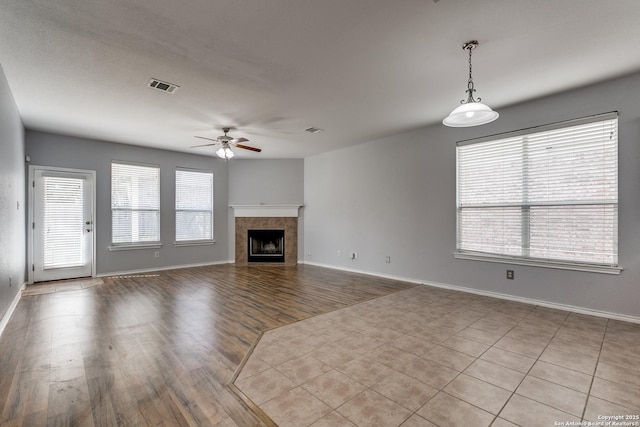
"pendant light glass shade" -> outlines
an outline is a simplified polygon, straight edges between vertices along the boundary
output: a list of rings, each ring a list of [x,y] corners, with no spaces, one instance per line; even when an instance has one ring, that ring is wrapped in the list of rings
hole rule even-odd
[[[456,108],[443,120],[443,124],[450,127],[468,127],[481,125],[492,122],[498,118],[499,114],[486,105],[480,102],[471,102],[460,105]]]
[[[478,46],[478,43],[475,39],[466,43],[462,46],[463,50],[467,50],[469,55],[468,64],[469,62],[469,71],[467,95],[467,99],[461,101],[461,105],[454,109],[442,122],[445,125],[451,127],[468,127],[481,125],[492,122],[498,118],[499,114],[486,105],[480,102],[481,98],[475,99],[473,95],[475,91],[472,75],[472,64],[471,60],[472,50]]]
[[[226,143],[225,145],[216,151],[216,154],[221,158],[225,159],[225,160],[233,158],[235,155],[228,145]]]

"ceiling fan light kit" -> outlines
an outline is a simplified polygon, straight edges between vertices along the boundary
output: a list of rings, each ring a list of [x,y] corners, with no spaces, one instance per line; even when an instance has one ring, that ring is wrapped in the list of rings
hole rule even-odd
[[[481,98],[474,99],[473,94],[475,91],[472,75],[472,64],[471,60],[472,50],[478,46],[478,41],[473,40],[466,43],[462,46],[463,50],[467,50],[469,55],[469,69],[468,88],[466,92],[468,95],[467,99],[461,101],[461,105],[454,109],[442,122],[445,126],[454,127],[469,127],[481,125],[489,123],[497,119],[499,114],[486,105],[481,102]]]
[[[217,156],[223,159],[227,160],[232,158],[236,155],[234,153],[227,144],[223,144],[223,147],[219,148],[216,152]]]

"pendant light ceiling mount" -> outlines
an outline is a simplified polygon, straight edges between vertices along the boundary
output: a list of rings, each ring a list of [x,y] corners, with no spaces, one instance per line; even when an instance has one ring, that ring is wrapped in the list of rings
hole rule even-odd
[[[469,74],[466,100],[461,100],[461,105],[455,109],[443,120],[443,124],[450,127],[467,127],[476,126],[492,122],[498,118],[499,114],[486,105],[480,102],[482,100],[479,96],[476,100],[473,95],[475,89],[472,74],[472,52],[479,44],[477,40],[472,40],[463,44],[462,49],[468,51],[469,59]]]

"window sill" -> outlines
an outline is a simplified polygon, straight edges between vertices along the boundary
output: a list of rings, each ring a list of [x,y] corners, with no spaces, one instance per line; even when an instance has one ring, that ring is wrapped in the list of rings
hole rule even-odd
[[[620,267],[595,265],[574,263],[554,261],[547,261],[528,259],[516,258],[504,256],[492,255],[487,255],[474,253],[454,252],[453,254],[456,259],[461,259],[519,265],[569,270],[598,273],[615,275],[619,275],[623,269]]]
[[[174,242],[174,246],[176,247],[195,246],[206,246],[213,245],[215,244],[215,240],[198,240],[194,241],[186,241]]]
[[[151,244],[131,244],[113,245],[109,246],[109,251],[124,251],[128,250],[149,249],[158,249],[162,248],[162,243],[153,243]]]

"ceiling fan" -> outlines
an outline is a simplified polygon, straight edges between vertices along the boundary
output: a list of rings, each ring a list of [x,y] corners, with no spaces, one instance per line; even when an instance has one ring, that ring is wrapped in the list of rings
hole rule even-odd
[[[217,137],[216,139],[199,136],[194,136],[197,138],[213,141],[212,143],[193,146],[189,148],[193,148],[218,145],[222,146],[215,152],[219,157],[227,160],[233,158],[235,155],[231,149],[231,146],[256,152],[261,152],[261,149],[241,144],[250,141],[246,138],[234,138],[226,134],[233,128],[229,127],[222,128],[224,135]]]

